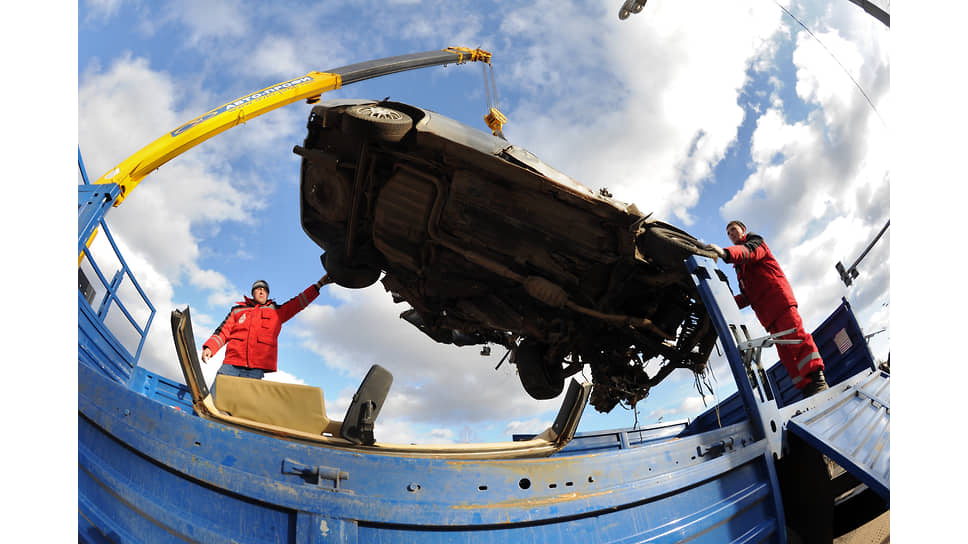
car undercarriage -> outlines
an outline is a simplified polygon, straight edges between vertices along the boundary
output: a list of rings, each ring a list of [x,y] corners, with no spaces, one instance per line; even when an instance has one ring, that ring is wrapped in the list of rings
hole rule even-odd
[[[713,253],[686,232],[642,214],[636,207],[613,200],[604,190],[596,193],[545,164],[527,150],[427,110],[395,102],[336,100],[317,104],[309,118],[307,140],[293,150],[302,157],[300,199],[302,228],[323,251],[323,266],[338,285],[357,289],[381,281],[396,302],[410,305],[400,316],[438,342],[461,345],[492,344],[506,347],[528,394],[540,400],[560,395],[566,378],[589,366],[594,386],[590,402],[603,413],[622,403],[633,405],[649,395],[649,390],[679,367],[701,375],[717,337],[683,261],[690,253],[713,257]]]

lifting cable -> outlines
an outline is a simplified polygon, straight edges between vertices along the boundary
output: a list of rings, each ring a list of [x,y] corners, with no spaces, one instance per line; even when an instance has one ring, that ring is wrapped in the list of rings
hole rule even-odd
[[[495,136],[504,138],[502,130],[503,124],[507,123],[507,119],[499,110],[499,104],[497,92],[497,87],[494,78],[493,67],[490,62],[484,62],[482,66],[488,111],[487,115],[483,118],[485,122]]]

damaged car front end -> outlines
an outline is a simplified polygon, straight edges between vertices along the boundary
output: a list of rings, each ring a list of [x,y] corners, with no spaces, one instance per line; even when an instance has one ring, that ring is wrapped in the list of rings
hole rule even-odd
[[[547,165],[527,150],[428,110],[396,102],[360,100],[330,100],[313,107],[304,144],[293,150],[302,157],[300,191],[301,222],[307,235],[324,250],[322,260],[329,276],[342,286],[361,289],[380,280],[396,301],[410,305],[400,316],[438,342],[461,345],[494,344],[508,348],[525,390],[537,400],[559,396],[567,378],[589,365],[594,387],[590,402],[601,412],[609,412],[619,403],[633,405],[677,367],[702,374],[717,336],[683,261],[689,254],[715,255],[686,232],[642,214],[635,206],[617,202],[604,191],[597,193]],[[660,361],[651,374],[645,369],[652,359]]]

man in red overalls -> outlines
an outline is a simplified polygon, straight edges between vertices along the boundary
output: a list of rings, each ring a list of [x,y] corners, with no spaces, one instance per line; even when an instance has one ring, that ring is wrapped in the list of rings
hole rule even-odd
[[[711,248],[726,262],[734,265],[741,292],[734,297],[740,309],[750,305],[763,327],[771,334],[795,328],[793,333],[782,336],[781,339],[798,339],[803,341],[797,344],[775,344],[782,363],[797,389],[802,391],[804,398],[828,388],[823,373],[824,364],[812,336],[804,330],[792,289],[779,265],[762,237],[754,233],[747,233],[746,227],[741,221],[731,221],[727,226],[727,234],[734,246],[723,248],[710,244]]]
[[[281,306],[277,305],[274,300],[268,298],[269,286],[264,280],[255,281],[251,290],[252,298],[246,297],[233,308],[212,335],[203,345],[202,361],[206,363],[221,347],[226,346],[226,355],[218,373],[249,378],[262,379],[265,373],[277,371],[277,339],[283,324],[305,308],[318,297],[321,288],[332,281],[327,275]]]

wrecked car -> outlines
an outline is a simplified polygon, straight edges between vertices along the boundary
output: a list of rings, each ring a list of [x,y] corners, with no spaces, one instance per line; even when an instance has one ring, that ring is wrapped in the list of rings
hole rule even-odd
[[[589,366],[594,387],[590,402],[601,412],[609,412],[619,403],[633,405],[647,396],[651,388],[678,367],[702,374],[717,336],[683,261],[689,254],[715,255],[688,233],[641,213],[635,206],[616,201],[604,189],[596,192],[549,166],[527,150],[429,110],[397,102],[341,99],[318,103],[309,115],[307,139],[293,151],[302,157],[300,179],[300,214],[304,232],[325,251],[321,257],[328,275],[341,287],[362,288],[380,281],[396,302],[410,305],[400,316],[438,342],[460,345],[491,344],[506,347],[525,390],[536,400],[559,396],[567,377]]]

